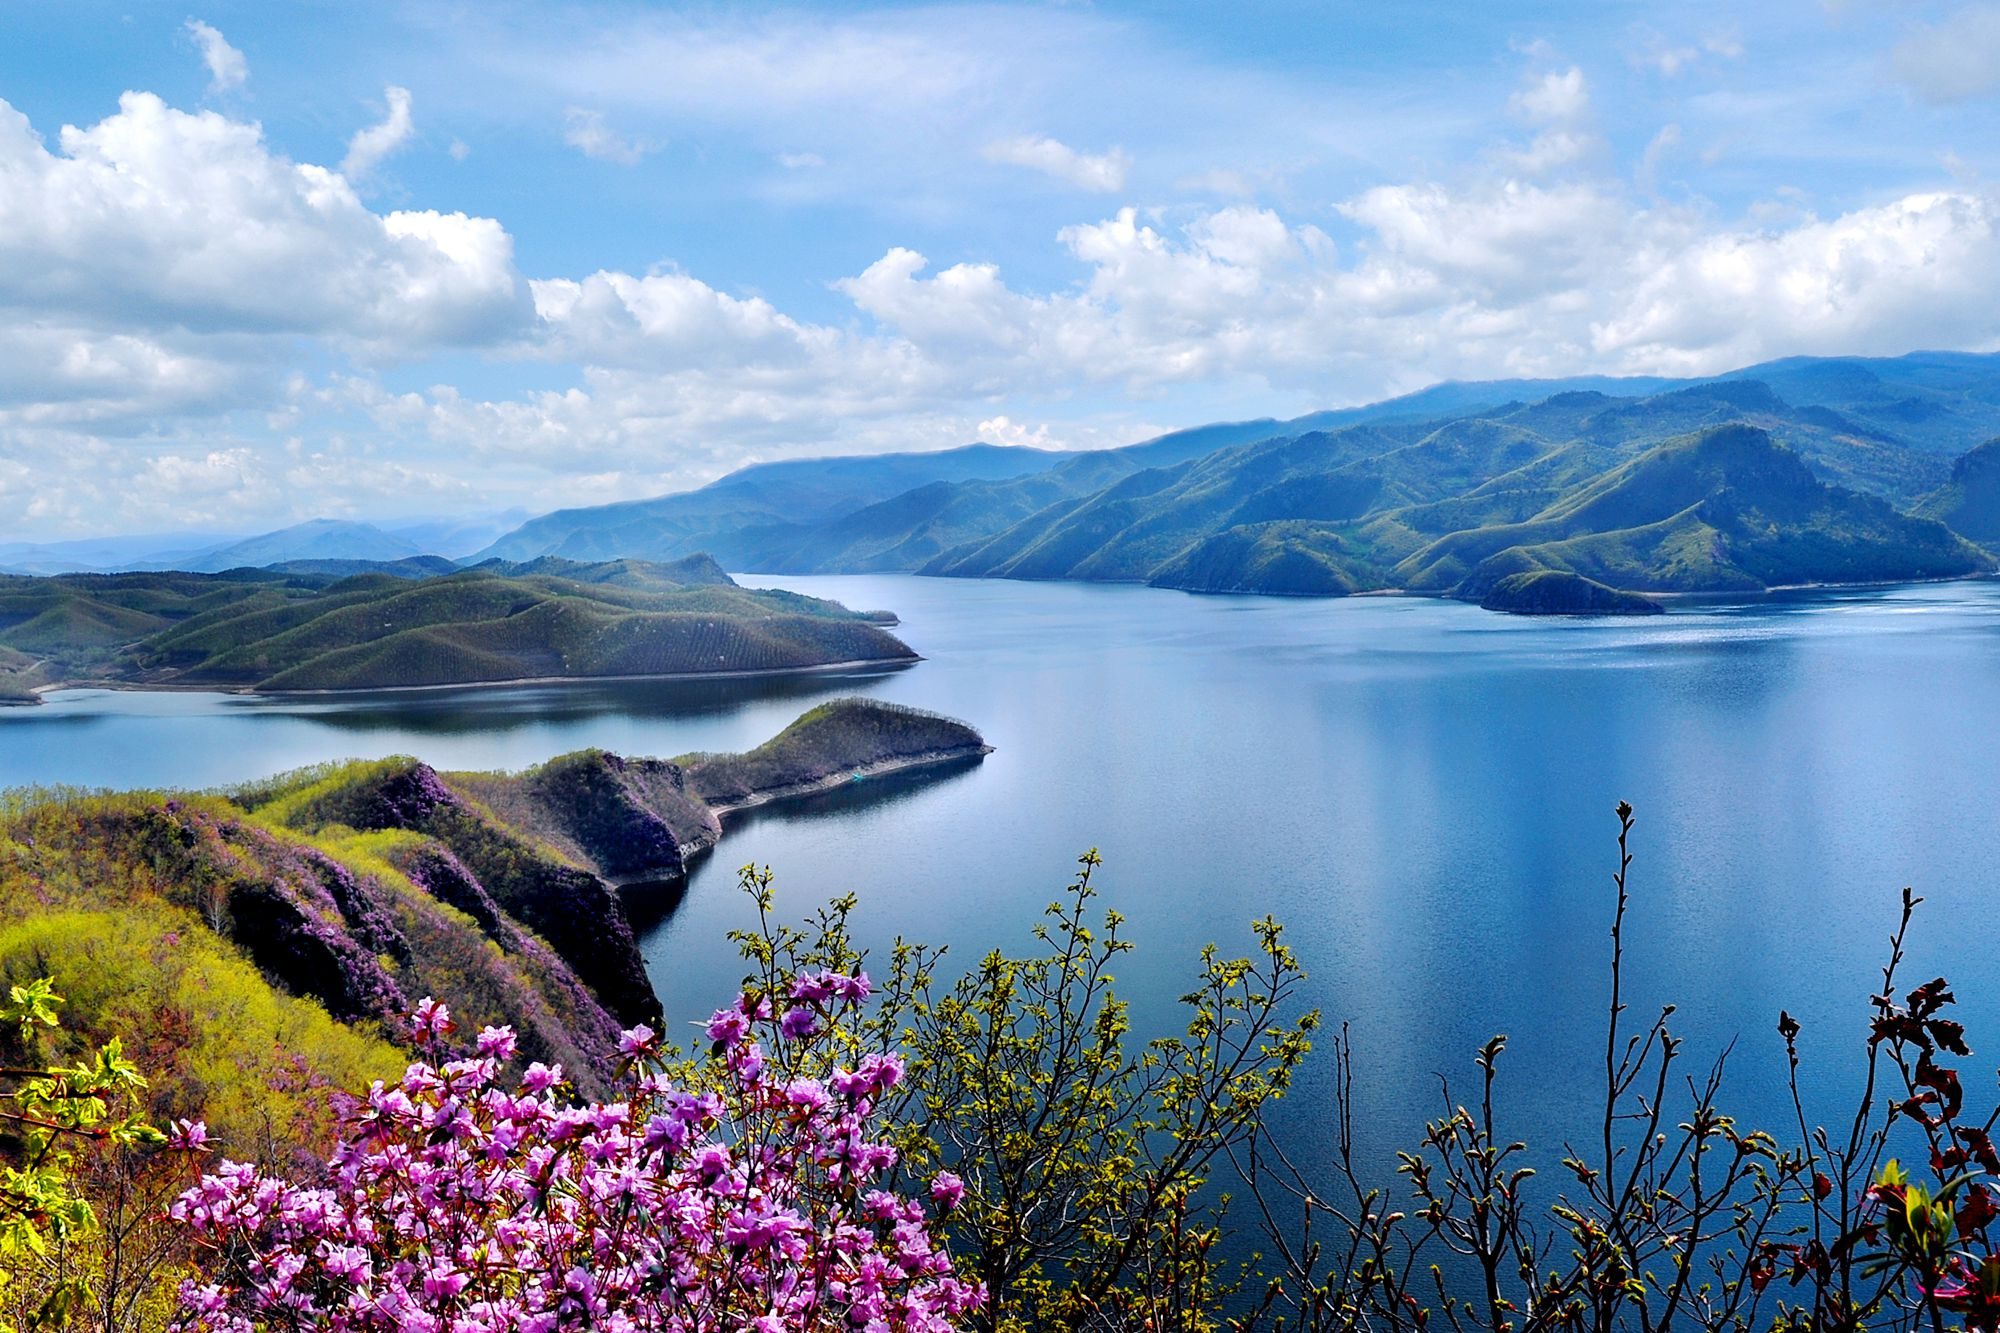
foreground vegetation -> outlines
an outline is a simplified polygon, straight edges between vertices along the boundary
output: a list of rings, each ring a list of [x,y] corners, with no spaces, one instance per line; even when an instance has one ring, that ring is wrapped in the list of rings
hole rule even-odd
[[[740,589],[711,559],[695,556],[669,566],[622,560],[589,565],[546,559],[522,565],[490,564],[449,574],[380,570],[342,575],[312,568],[241,569],[213,575],[166,573],[0,577],[0,698],[30,699],[35,686],[61,682],[288,691],[376,689],[538,679],[786,670],[857,661],[909,661],[915,654],[868,615],[790,592]]]
[[[1479,1050],[1472,1092],[1415,1135],[1393,1182],[1373,1179],[1354,1151],[1352,1051],[1333,1040],[1332,1166],[1306,1170],[1272,1134],[1271,1106],[1295,1088],[1319,1022],[1297,1004],[1303,977],[1275,922],[1257,923],[1258,951],[1243,960],[1204,950],[1185,999],[1185,1031],[1147,1041],[1133,1034],[1110,973],[1129,946],[1097,900],[1095,855],[1042,921],[1026,956],[996,952],[953,974],[940,950],[900,943],[872,974],[851,943],[848,899],[795,926],[775,921],[769,872],[745,870],[761,924],[735,937],[747,964],[741,993],[716,1010],[696,1051],[678,1052],[642,1023],[621,1034],[610,1100],[594,1101],[568,1071],[522,1059],[517,1032],[456,1022],[432,1000],[367,1037],[286,996],[274,1003],[313,1028],[318,1077],[268,1085],[226,1064],[207,1076],[300,1112],[300,1120],[183,1123],[168,1116],[192,1080],[150,1019],[87,989],[111,983],[43,948],[9,965],[55,964],[52,977],[11,983],[10,1167],[0,1179],[0,1295],[16,1329],[429,1330],[739,1329],[1030,1330],[1848,1330],[2000,1327],[2000,1157],[1957,1065],[1971,1053],[1947,983],[1901,981],[1916,898],[1906,893],[1863,1054],[1864,1090],[1849,1119],[1819,1129],[1797,1099],[1799,1025],[1781,1014],[1798,1118],[1756,1129],[1726,1114],[1720,1062],[1690,1077],[1667,1011],[1634,1023],[1624,996],[1633,817],[1620,806],[1601,1087],[1575,1090],[1600,1134],[1560,1149],[1516,1139],[1497,1112],[1505,1038]],[[236,1038],[254,1046],[275,1009],[248,1007]],[[142,1038],[136,1051],[97,1033],[109,1021]]]

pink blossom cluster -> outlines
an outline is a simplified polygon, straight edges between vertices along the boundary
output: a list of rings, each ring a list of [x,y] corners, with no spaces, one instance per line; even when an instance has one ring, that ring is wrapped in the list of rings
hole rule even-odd
[[[742,996],[708,1023],[714,1053],[691,1080],[669,1078],[657,1034],[642,1026],[624,1033],[625,1073],[614,1100],[594,1105],[568,1100],[560,1068],[534,1063],[510,1087],[500,1074],[516,1052],[510,1029],[486,1028],[467,1057],[443,1058],[452,1025],[445,1007],[425,1000],[411,1019],[422,1059],[395,1086],[378,1083],[347,1112],[325,1183],[301,1186],[226,1160],[177,1200],[171,1214],[191,1229],[209,1259],[204,1279],[183,1286],[182,1333],[325,1330],[329,1333],[725,1333],[849,1333],[945,1333],[982,1301],[980,1288],[956,1278],[919,1202],[884,1187],[897,1153],[870,1133],[879,1100],[904,1074],[895,1055],[871,1055],[817,1078],[800,1036],[826,1027],[867,997],[867,977],[824,973],[791,981],[778,999]],[[955,1206],[963,1185],[946,1172],[930,1183],[933,1205]],[[199,1149],[200,1126],[178,1127],[180,1145]]]

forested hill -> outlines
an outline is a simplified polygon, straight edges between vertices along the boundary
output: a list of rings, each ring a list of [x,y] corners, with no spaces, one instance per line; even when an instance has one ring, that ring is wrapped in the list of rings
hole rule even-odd
[[[1133,475],[1103,490],[1060,503],[930,560],[922,571],[937,575],[1137,581],[1190,590],[1330,595],[1392,588],[1479,599],[1501,576],[1538,569],[1564,570],[1634,591],[1741,592],[1787,584],[1961,577],[1993,568],[1993,557],[1931,517],[1905,512],[1951,473],[1950,459],[1800,421],[1761,384],[1740,381],[1626,403],[1582,392],[1413,432],[1370,426],[1268,441]]]
[[[1364,408],[1199,428],[1120,450],[1023,458],[966,477],[947,454],[925,474],[922,456],[900,456],[893,476],[925,478],[898,493],[880,493],[892,474],[851,459],[789,465],[789,484],[866,475],[873,486],[816,484],[814,504],[780,512],[752,470],[683,496],[553,515],[517,530],[493,549],[682,554],[698,540],[735,568],[784,573],[915,571],[941,575],[1139,581],[1180,588],[1325,595],[1395,587],[1480,598],[1493,579],[1528,569],[1562,569],[1636,590],[1740,591],[1784,583],[1954,577],[1987,569],[1989,556],[1957,538],[1999,542],[1982,443],[2000,435],[2000,356],[1923,353],[1889,360],[1795,358],[1701,381],[1589,379],[1445,385]],[[1697,493],[1663,482],[1689,448],[1709,461]],[[1597,486],[1622,487],[1625,504],[1614,527],[1580,502]],[[1475,580],[1461,555],[1472,546],[1502,560]],[[1724,425],[1755,430],[1695,445]],[[1624,471],[1650,455],[1642,476]]]
[[[301,691],[415,687],[536,679],[720,673],[804,669],[839,663],[913,661],[912,651],[877,622],[890,618],[787,592],[743,589],[705,555],[665,565],[623,560],[586,565],[548,558],[525,564],[494,562],[439,576],[421,562],[351,574],[318,563],[216,574],[154,573],[0,578],[0,694],[27,699],[38,684],[99,682],[145,686]]]

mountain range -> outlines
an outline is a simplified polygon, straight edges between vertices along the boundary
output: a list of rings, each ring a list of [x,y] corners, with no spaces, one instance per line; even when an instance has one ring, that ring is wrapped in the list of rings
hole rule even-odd
[[[1625,591],[1739,591],[1786,583],[1952,577],[1986,571],[2000,538],[2000,355],[1918,353],[1896,358],[1791,358],[1701,379],[1585,377],[1444,384],[1363,407],[1204,426],[1113,449],[1077,453],[977,444],[935,452],[796,460],[750,466],[695,491],[542,514],[465,550],[498,516],[455,529],[322,521],[245,539],[140,558],[203,571],[255,567],[326,576],[373,570],[413,578],[480,561],[671,561],[706,553],[727,568],[770,573],[922,572],[928,575],[1136,581],[1191,590],[1325,595],[1393,588],[1479,599],[1509,574],[1562,569]],[[53,565],[111,553],[105,550],[0,547],[0,566]]]
[[[1362,408],[1204,427],[1119,449],[1072,455],[976,447],[933,455],[821,461],[747,470],[694,493],[548,515],[508,534],[485,552],[517,559],[539,553],[635,551],[659,559],[704,549],[732,568],[774,573],[911,572],[948,576],[1137,581],[1178,589],[1326,595],[1394,588],[1483,599],[1501,577],[1543,569],[1567,570],[1620,590],[1742,592],[1787,583],[1958,577],[1992,568],[1991,554],[1960,537],[2000,541],[2000,447],[1989,478],[1978,446],[2000,433],[2000,357],[1926,353],[1888,360],[1790,359],[1702,380],[1583,378],[1443,385]]]

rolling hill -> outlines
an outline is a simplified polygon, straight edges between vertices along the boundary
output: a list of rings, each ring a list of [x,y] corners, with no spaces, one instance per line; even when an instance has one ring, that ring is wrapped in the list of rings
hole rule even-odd
[[[1118,449],[1074,456],[978,446],[944,453],[801,461],[746,469],[696,492],[549,515],[524,525],[488,549],[493,555],[666,556],[706,548],[731,568],[783,573],[978,571],[996,576],[1125,579],[1165,577],[1272,591],[1339,591],[1358,577],[1319,528],[1244,532],[1211,549],[1197,546],[1237,525],[1343,523],[1365,514],[1383,518],[1364,545],[1398,545],[1397,561],[1442,534],[1491,522],[1523,522],[1569,487],[1677,436],[1737,420],[1763,429],[1801,458],[1818,479],[1908,508],[1948,483],[1953,458],[2000,431],[2000,356],[1920,353],[1894,359],[1792,358],[1700,380],[1605,376],[1444,384],[1363,407],[1199,427]]]
[[[589,565],[549,559],[518,565],[497,562],[430,578],[379,570],[350,575],[244,570],[222,574],[162,573],[0,579],[0,669],[0,686],[19,699],[37,685],[58,681],[282,691],[402,688],[539,679],[797,670],[847,662],[908,662],[916,655],[878,624],[883,617],[792,593],[741,589],[712,561],[700,556],[666,566],[626,560]]]
[[[1956,577],[1991,569],[1991,559],[1931,518],[1904,514],[1886,498],[1823,480],[1827,475],[1916,476],[1945,471],[1946,460],[1928,453],[1895,469],[1875,463],[1874,444],[1798,417],[1758,381],[1732,381],[1627,401],[1578,390],[1488,416],[1450,420],[1409,444],[1373,425],[1272,440],[1125,478],[1090,497],[1065,502],[934,559],[921,572],[944,576],[1140,581],[1192,591],[1333,595],[1394,588],[1479,599],[1503,576],[1540,569],[1567,570],[1619,589],[1647,591],[1752,591],[1781,584]]]

